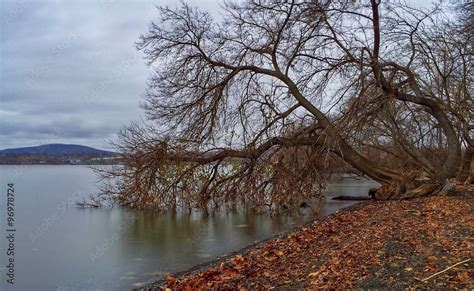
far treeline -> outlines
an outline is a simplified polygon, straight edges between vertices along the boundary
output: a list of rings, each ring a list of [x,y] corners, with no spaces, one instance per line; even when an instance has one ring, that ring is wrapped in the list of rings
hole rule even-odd
[[[18,155],[0,156],[0,165],[34,165],[38,164],[53,165],[60,165],[64,164],[75,165],[103,165],[120,164],[120,157],[115,156],[91,155],[82,154],[78,155],[57,155],[53,156],[47,155]]]
[[[455,182],[470,183],[473,175],[473,57],[474,3],[467,1],[433,3],[429,8],[412,7],[404,1],[333,1],[329,0],[277,1],[250,0],[225,3],[222,19],[216,20],[208,13],[184,3],[175,8],[161,7],[157,9],[158,18],[137,43],[137,49],[143,52],[152,71],[143,105],[147,121],[134,123],[123,129],[114,147],[123,154],[123,165],[98,171],[107,182],[99,197],[126,207],[166,210],[178,207],[198,208],[243,205],[257,211],[265,207],[273,210],[298,204],[318,194],[334,173],[355,171],[382,184],[375,194],[376,199],[402,199],[447,193]]]

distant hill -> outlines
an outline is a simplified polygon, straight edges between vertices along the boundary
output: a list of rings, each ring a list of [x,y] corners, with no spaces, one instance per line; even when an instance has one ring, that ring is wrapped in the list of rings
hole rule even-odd
[[[54,156],[78,156],[82,155],[103,156],[116,156],[119,154],[114,152],[101,150],[90,147],[80,145],[70,144],[48,144],[39,146],[29,147],[15,148],[0,150],[0,156]]]
[[[97,164],[116,164],[121,162],[120,154],[115,152],[101,150],[86,146],[71,144],[48,144],[32,147],[15,148],[0,150],[0,164],[75,164],[86,164],[90,165]]]

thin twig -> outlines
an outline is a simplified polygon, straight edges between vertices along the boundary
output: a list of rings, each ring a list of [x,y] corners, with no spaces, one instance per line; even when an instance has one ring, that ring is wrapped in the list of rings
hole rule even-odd
[[[466,259],[466,260],[459,262],[447,268],[432,275],[426,278],[420,280],[422,282],[424,282],[434,277],[451,269],[459,265],[467,262],[471,260],[472,259]]]

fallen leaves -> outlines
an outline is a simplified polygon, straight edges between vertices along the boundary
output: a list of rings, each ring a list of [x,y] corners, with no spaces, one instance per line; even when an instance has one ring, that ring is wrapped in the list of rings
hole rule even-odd
[[[206,288],[250,290],[257,289],[271,289],[275,287],[318,288],[375,288],[385,287],[404,288],[408,287],[421,288],[425,287],[440,288],[473,288],[472,277],[472,261],[455,267],[425,282],[419,282],[414,277],[427,277],[452,264],[472,257],[472,237],[474,224],[472,187],[466,190],[467,195],[434,197],[404,201],[370,202],[316,221],[282,237],[261,244],[244,254],[235,256],[215,267],[193,274],[188,274],[179,278],[166,276],[166,285],[160,288],[185,289],[199,289]]]

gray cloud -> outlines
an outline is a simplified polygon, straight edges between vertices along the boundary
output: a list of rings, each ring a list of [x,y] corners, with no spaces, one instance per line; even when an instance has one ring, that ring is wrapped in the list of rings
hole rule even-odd
[[[176,1],[169,0],[163,1],[141,0],[137,1],[103,0],[69,1],[57,0],[45,1],[1,0],[0,5],[0,33],[1,37],[0,54],[0,133],[1,139],[0,148],[29,146],[53,142],[78,143],[101,148],[109,148],[107,140],[113,139],[122,126],[140,118],[142,113],[139,106],[149,72],[140,52],[136,51],[134,45],[140,34],[145,33],[150,22],[156,18],[156,5],[177,5]],[[220,8],[217,1],[190,1],[203,8],[216,14]]]

